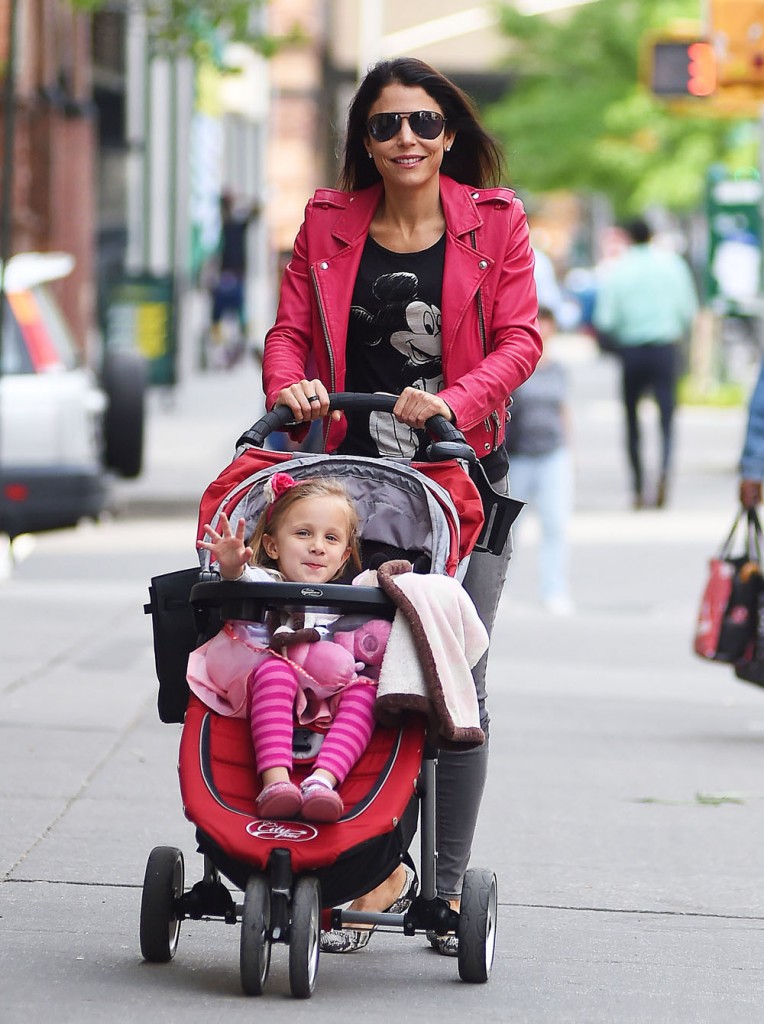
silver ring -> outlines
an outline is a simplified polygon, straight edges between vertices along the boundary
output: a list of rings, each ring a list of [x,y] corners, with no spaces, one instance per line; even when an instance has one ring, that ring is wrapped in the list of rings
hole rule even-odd
[[[308,396],[308,402],[311,403],[316,402],[320,402],[320,398],[316,395],[315,394],[311,396]]]

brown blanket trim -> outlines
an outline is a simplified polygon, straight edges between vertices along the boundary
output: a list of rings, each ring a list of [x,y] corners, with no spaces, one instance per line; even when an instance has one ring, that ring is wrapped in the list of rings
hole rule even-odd
[[[426,714],[429,720],[429,730],[432,741],[444,749],[464,749],[482,745],[485,741],[485,735],[479,727],[457,727],[451,717],[441,685],[433,652],[414,605],[395,582],[394,577],[412,570],[411,564],[403,559],[384,563],[377,571],[379,585],[405,617],[411,629],[414,642],[419,655],[430,700],[411,694],[394,694],[378,697],[375,707],[378,719],[389,724],[392,718],[404,711],[414,711]]]

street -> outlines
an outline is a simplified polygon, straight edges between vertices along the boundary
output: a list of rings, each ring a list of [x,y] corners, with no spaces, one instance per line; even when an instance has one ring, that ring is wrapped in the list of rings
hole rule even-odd
[[[735,512],[737,464],[744,410],[684,408],[679,414],[676,481],[667,510],[629,510],[615,364],[575,338],[564,356],[573,376],[577,506],[572,528],[574,614],[551,617],[536,602],[537,526],[526,511],[493,639],[490,669],[491,767],[472,863],[494,869],[499,880],[498,948],[491,981],[482,987],[460,983],[455,960],[437,956],[420,937],[380,934],[357,956],[322,956],[316,992],[307,1003],[289,997],[285,947],[276,947],[266,995],[254,1003],[240,993],[237,928],[218,922],[183,922],[177,958],[169,965],[144,964],[137,944],[140,897],[146,858],[154,845],[179,846],[185,853],[187,886],[202,877],[191,825],[184,819],[175,775],[179,727],[158,722],[150,621],[143,613],[150,576],[194,565],[195,505],[202,487],[232,455],[233,442],[259,413],[255,367],[190,380],[172,402],[152,395],[148,464],[143,479],[118,486],[112,519],[36,538],[0,591],[4,661],[0,687],[0,1024],[244,1021],[266,1013],[270,1021],[456,1021],[464,1018],[525,1024],[741,1024],[761,1021],[764,981],[764,691],[735,680],[729,667],[702,664],[691,652],[691,637],[709,556],[718,548]]]

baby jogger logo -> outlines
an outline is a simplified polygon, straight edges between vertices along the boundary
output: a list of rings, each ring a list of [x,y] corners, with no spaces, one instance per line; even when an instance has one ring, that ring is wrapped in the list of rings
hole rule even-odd
[[[246,831],[254,838],[268,840],[276,839],[286,842],[303,842],[315,839],[318,835],[318,830],[310,825],[294,822],[287,823],[283,822],[254,820],[246,826]]]

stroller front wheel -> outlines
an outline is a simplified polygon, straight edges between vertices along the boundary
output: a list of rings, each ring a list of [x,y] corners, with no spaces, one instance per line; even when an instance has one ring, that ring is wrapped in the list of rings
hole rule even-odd
[[[143,958],[150,962],[159,963],[168,962],[174,957],[178,944],[181,922],[176,910],[176,901],[182,897],[184,892],[184,861],[182,851],[172,847],[155,847],[148,858],[143,887],[140,918],[140,945]]]
[[[303,876],[296,881],[293,892],[291,907],[291,917],[289,937],[289,977],[291,994],[297,998],[309,998],[313,993],[318,972],[321,908],[320,884],[314,876]]]
[[[249,879],[245,893],[241,923],[240,946],[240,974],[242,987],[245,995],[262,996],[270,967],[271,951],[270,927],[271,911],[270,891],[266,879],[261,875],[254,875]]]
[[[465,874],[461,897],[457,934],[458,938],[458,966],[460,978],[465,982],[480,983],[487,982],[491,972],[496,942],[497,906],[497,883],[495,874],[490,870],[470,869]]]

